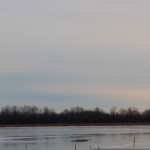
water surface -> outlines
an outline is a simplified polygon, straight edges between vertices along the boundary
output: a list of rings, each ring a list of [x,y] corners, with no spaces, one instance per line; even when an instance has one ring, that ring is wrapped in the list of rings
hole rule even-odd
[[[78,150],[86,150],[90,149],[91,146],[92,149],[103,148],[124,148],[126,149],[133,148],[133,141],[135,136],[135,148],[149,148],[150,146],[150,126],[89,126],[91,127],[83,126],[71,126],[67,127],[12,127],[0,128],[0,149],[3,150],[27,150],[25,149],[32,150],[74,150],[76,144]],[[75,140],[86,140],[84,139],[89,140],[84,142],[79,142]]]

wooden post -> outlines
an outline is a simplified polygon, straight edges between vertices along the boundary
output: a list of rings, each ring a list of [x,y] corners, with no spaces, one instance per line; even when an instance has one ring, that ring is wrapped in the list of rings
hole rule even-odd
[[[134,136],[133,146],[135,147],[135,138]]]
[[[90,145],[90,150],[91,150],[91,146]]]
[[[75,150],[76,150],[76,144],[75,146]]]

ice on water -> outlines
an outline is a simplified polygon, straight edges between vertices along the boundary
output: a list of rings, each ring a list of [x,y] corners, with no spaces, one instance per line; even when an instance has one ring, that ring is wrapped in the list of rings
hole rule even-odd
[[[101,148],[110,149],[146,149],[150,148],[150,126],[94,126],[90,126],[92,127],[85,126],[79,127],[81,126],[74,126],[72,127],[22,127],[4,128],[0,128],[0,149],[5,150],[24,150],[28,147],[28,150],[74,150],[75,148],[75,144],[77,150],[81,150],[98,149],[103,149]],[[78,143],[79,139],[84,142],[79,142]],[[88,139],[88,141],[84,141],[84,139]],[[134,136],[135,138],[135,146],[134,143]],[[78,141],[77,142],[72,142],[72,141]]]

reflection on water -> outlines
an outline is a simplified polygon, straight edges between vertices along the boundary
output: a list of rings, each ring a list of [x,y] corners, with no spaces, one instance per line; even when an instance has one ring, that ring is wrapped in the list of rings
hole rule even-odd
[[[94,127],[96,126],[88,127],[77,127],[73,126],[75,127],[22,127],[0,128],[0,149],[5,150],[26,150],[26,148],[29,150],[74,150],[75,145],[77,146],[77,150],[86,150],[90,149],[90,145],[93,149],[100,148],[133,148],[133,142],[134,136],[136,140],[135,144],[136,142],[135,148],[149,148],[150,146],[150,127],[148,126],[108,126]]]

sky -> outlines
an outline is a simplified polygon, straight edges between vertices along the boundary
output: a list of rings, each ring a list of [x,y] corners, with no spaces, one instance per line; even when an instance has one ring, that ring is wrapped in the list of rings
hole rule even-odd
[[[0,0],[0,107],[7,105],[36,105],[40,107],[48,106],[58,111],[68,108],[79,106],[92,109],[98,107],[107,110],[115,106],[119,108],[137,107],[140,110],[148,109],[150,106],[150,71],[149,67],[150,61],[150,0],[144,0],[74,0],[28,0],[24,1],[14,0]]]

